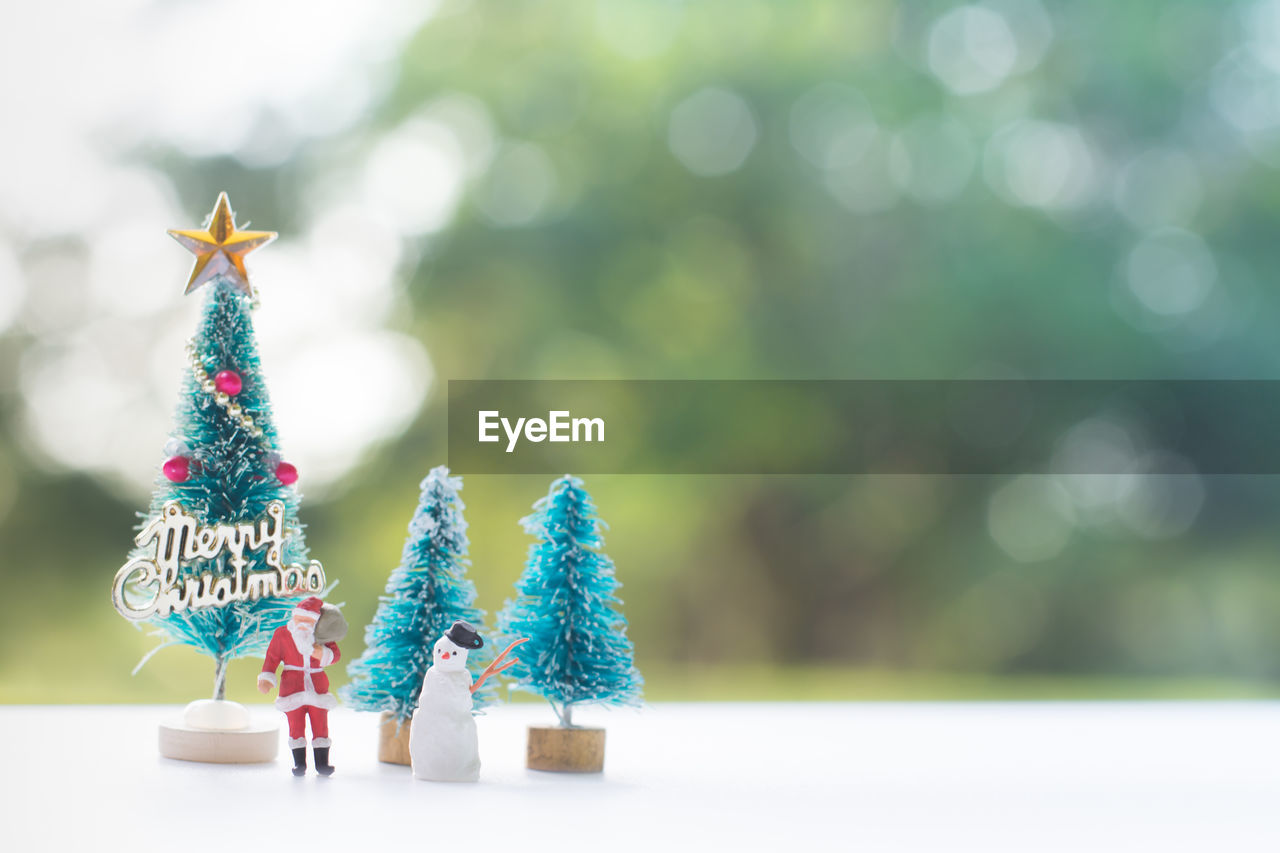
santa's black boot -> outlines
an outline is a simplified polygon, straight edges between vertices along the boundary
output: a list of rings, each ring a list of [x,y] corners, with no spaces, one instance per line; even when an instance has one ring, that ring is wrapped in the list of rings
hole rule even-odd
[[[306,755],[306,746],[292,748],[292,753],[294,760],[294,766],[292,770],[293,775],[297,777],[304,776],[307,770]]]
[[[334,772],[336,768],[328,763],[329,750],[328,746],[321,747],[313,746],[314,759],[317,772],[323,776],[331,776]]]

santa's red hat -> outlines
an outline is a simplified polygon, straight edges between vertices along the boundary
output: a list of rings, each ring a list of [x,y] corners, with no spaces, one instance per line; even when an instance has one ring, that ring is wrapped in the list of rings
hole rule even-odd
[[[305,599],[295,607],[294,613],[306,613],[314,616],[318,618],[322,610],[323,601],[318,597],[312,596]]]

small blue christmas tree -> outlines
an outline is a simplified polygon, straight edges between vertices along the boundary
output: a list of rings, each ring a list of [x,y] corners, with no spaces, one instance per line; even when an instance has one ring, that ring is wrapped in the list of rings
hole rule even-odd
[[[283,564],[306,563],[307,547],[297,516],[299,496],[293,485],[296,469],[280,460],[269,398],[261,370],[251,316],[254,299],[243,265],[243,254],[275,238],[273,233],[237,231],[227,196],[222,193],[204,230],[170,232],[198,256],[186,293],[202,288],[206,297],[200,328],[190,344],[174,431],[166,448],[167,456],[142,527],[159,517],[164,504],[175,499],[202,525],[249,522],[262,517],[269,503],[279,500],[285,506]],[[148,621],[164,641],[139,666],[162,647],[185,644],[215,659],[214,698],[224,699],[226,664],[233,658],[263,654],[274,630],[286,622],[300,596],[270,597],[172,613]],[[219,576],[233,574],[225,553],[211,560],[194,559],[182,569],[181,577],[211,572]],[[246,553],[245,573],[266,569],[264,553]],[[148,548],[134,550],[133,557],[144,556]]]
[[[519,662],[510,670],[516,687],[548,698],[562,725],[571,727],[573,705],[581,703],[635,705],[641,702],[642,679],[633,662],[633,645],[626,635],[626,620],[616,607],[622,604],[615,592],[619,586],[612,561],[598,550],[604,545],[600,529],[605,526],[580,479],[567,475],[553,482],[548,495],[534,504],[535,513],[521,520],[522,527],[541,541],[531,546],[527,565],[516,586],[518,597],[507,602],[499,617],[500,646],[523,636],[530,639],[519,651]]]
[[[410,524],[400,563],[391,573],[373,621],[365,628],[366,651],[347,667],[352,680],[339,692],[346,703],[357,710],[391,712],[401,724],[414,714],[425,675],[431,664],[433,645],[458,620],[468,621],[479,630],[485,613],[474,606],[477,589],[466,576],[468,541],[463,511],[465,507],[457,492],[463,487],[461,477],[451,477],[446,466],[434,467],[421,484],[421,499]],[[485,685],[472,698],[478,708],[493,699],[493,686]],[[488,646],[473,658],[481,663],[490,654]]]

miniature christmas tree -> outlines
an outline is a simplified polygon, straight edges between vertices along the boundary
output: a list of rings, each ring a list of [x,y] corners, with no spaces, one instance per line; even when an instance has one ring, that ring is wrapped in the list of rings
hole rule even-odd
[[[633,647],[625,632],[627,621],[616,608],[621,602],[614,593],[619,586],[612,561],[598,550],[604,544],[600,529],[605,526],[581,480],[567,475],[553,482],[548,495],[534,504],[535,513],[521,521],[524,530],[541,540],[530,548],[528,563],[517,584],[518,598],[508,601],[498,620],[504,643],[524,636],[529,638],[511,672],[516,687],[548,698],[563,727],[572,727],[572,708],[579,703],[640,704],[642,679],[633,662]]]
[[[186,293],[203,288],[206,302],[198,331],[188,347],[189,358],[167,456],[131,559],[118,573],[112,596],[119,611],[137,623],[147,622],[164,641],[140,665],[160,648],[177,644],[188,645],[214,659],[214,700],[224,699],[226,664],[233,658],[262,654],[275,629],[284,624],[303,593],[323,584],[323,573],[316,561],[304,568],[307,552],[298,514],[297,469],[281,460],[267,390],[260,366],[251,315],[255,297],[244,268],[244,255],[276,237],[273,233],[237,230],[226,193],[220,195],[206,228],[169,232],[198,257]]]
[[[434,467],[421,484],[420,501],[411,522],[399,565],[391,572],[373,621],[365,629],[366,652],[347,667],[352,681],[340,691],[343,700],[355,709],[386,712],[395,721],[396,730],[414,714],[426,673],[432,663],[432,646],[460,619],[480,629],[484,613],[475,606],[476,586],[466,576],[468,541],[461,497],[462,478],[450,476],[446,466]],[[492,685],[480,688],[474,697],[477,708],[493,699]]]

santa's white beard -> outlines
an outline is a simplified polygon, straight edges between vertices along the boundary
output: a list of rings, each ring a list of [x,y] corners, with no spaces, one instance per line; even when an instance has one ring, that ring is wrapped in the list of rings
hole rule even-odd
[[[311,657],[314,647],[314,625],[299,625],[292,622],[289,626],[289,630],[297,649],[302,656],[304,660]]]

